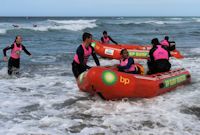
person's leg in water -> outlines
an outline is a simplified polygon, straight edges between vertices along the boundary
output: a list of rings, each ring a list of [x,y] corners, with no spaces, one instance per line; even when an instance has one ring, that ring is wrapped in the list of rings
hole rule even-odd
[[[12,74],[18,76],[19,76],[19,68],[13,67],[12,70]]]
[[[11,57],[10,59],[9,57],[8,66],[8,75],[12,75],[13,62]]]
[[[75,78],[77,79],[80,74],[85,71],[87,70],[84,68],[80,68],[82,67],[77,64],[73,62],[72,65],[72,71],[74,75]]]
[[[19,75],[20,61],[20,59],[16,59],[10,58],[8,64],[8,75],[13,75],[11,74]]]
[[[74,63],[72,63],[72,71],[75,78],[77,79],[80,73],[79,74],[78,66]]]
[[[15,60],[16,64],[14,65],[15,69],[14,68],[15,75],[19,75],[20,63],[20,59]]]

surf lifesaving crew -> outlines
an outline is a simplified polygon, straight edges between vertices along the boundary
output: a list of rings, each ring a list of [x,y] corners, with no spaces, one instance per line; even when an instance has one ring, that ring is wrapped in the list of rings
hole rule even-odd
[[[79,78],[77,77],[83,72],[90,68],[91,68],[91,67],[87,65],[87,62],[90,55],[92,55],[95,62],[97,66],[101,66],[100,65],[99,61],[95,53],[94,49],[91,45],[92,39],[92,35],[89,33],[83,33],[82,38],[83,41],[81,45],[77,48],[76,53],[73,60],[72,65],[72,70],[75,77],[75,78]]]
[[[6,63],[8,60],[8,75],[12,75],[12,74],[14,70],[16,74],[19,74],[20,62],[20,56],[22,51],[24,51],[27,55],[31,56],[31,54],[22,43],[22,37],[18,35],[19,36],[16,36],[14,43],[12,45],[5,48],[3,50],[4,57],[3,59]],[[9,60],[7,58],[6,54],[7,50],[10,50],[11,48],[11,54]]]
[[[101,40],[103,44],[109,44],[111,40],[114,44],[118,45],[118,43],[111,38],[107,33],[107,31],[103,31],[103,37],[101,37]]]
[[[131,56],[130,58],[127,50],[128,49],[122,49],[120,53],[122,58],[120,59],[120,63],[117,67],[119,71],[129,73],[135,74],[139,74],[140,73],[139,68],[136,68],[138,67],[134,64],[134,60]]]
[[[162,43],[160,44],[164,46],[169,47],[170,43],[169,45],[169,37],[167,36],[165,36],[163,40],[159,43]]]
[[[153,38],[151,42],[153,46],[149,53],[149,58],[147,63],[148,65],[149,70],[147,74],[154,74],[160,72],[165,72],[170,70],[171,66],[170,62],[169,61],[170,53],[168,49],[164,46],[160,44],[157,38]]]
[[[167,36],[163,37],[165,38],[159,43],[162,45],[166,47],[167,48],[169,48],[167,49],[171,51],[175,50],[175,45],[176,45],[174,41],[169,41],[169,37]]]

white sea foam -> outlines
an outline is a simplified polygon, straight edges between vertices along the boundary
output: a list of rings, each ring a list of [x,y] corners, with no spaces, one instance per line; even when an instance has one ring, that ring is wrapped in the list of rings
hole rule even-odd
[[[11,23],[6,23],[2,22],[1,24],[0,22],[0,34],[6,34],[7,30],[9,30],[12,25]]]
[[[169,24],[177,24],[186,23],[189,21],[177,20],[179,19],[175,20],[177,19],[173,20],[169,19],[170,20],[163,20],[165,21],[157,20],[143,20],[145,21],[137,20],[118,20],[115,22],[108,22],[106,23],[113,24],[126,24],[124,25],[129,24],[156,24],[160,25]]]
[[[188,21],[177,20],[173,20],[159,21],[156,20],[152,21],[147,21],[144,23],[157,24],[161,25],[166,24],[178,24],[185,23]]]
[[[186,114],[181,111],[185,108],[195,106],[199,107],[200,67],[199,68],[200,57],[194,57],[192,58],[186,58],[182,60],[171,59],[172,67],[183,67],[189,70],[192,76],[192,84],[178,87],[175,91],[170,92],[154,98],[146,99],[130,99],[119,101],[104,101],[99,98],[94,97],[92,98],[87,94],[80,92],[76,84],[75,78],[71,75],[71,67],[65,65],[61,66],[51,65],[38,69],[48,74],[43,75],[36,71],[34,77],[28,77],[24,76],[17,78],[6,78],[7,67],[0,69],[0,134],[6,134],[10,135],[21,134],[46,134],[53,135],[74,134],[78,135],[97,134],[110,134],[108,135],[120,134],[124,135],[129,134],[155,134],[164,135],[169,134],[173,135],[194,134],[199,134],[200,130],[200,122],[197,116],[193,114]],[[100,59],[101,65],[110,65],[120,63],[116,60],[110,60]],[[33,62],[35,63],[43,59],[44,57],[40,58],[36,58]],[[89,60],[89,65],[95,65],[93,60]],[[59,72],[68,73],[62,77]],[[47,57],[47,59],[51,59],[51,57]],[[144,59],[142,63],[146,62]],[[141,61],[135,60],[137,62]]]
[[[92,28],[97,27],[96,22],[95,24],[96,20],[47,20],[50,22],[54,22],[56,26],[49,28],[52,29],[56,29],[60,30],[61,29],[65,29],[75,31],[82,30],[86,28]]]
[[[153,21],[147,21],[144,23],[156,24],[160,24],[161,25],[165,23],[164,21],[159,21],[155,20]]]
[[[200,18],[191,18],[196,22],[200,22]]]
[[[87,24],[94,23],[97,21],[95,20],[49,20],[47,21],[54,22],[60,24],[70,24],[68,25],[75,24]]]
[[[20,27],[15,28],[12,23],[0,23],[0,34],[4,34],[8,31],[6,30],[24,29],[32,30],[36,31],[40,31],[57,30],[65,30],[78,31],[83,30],[87,28],[93,28],[97,27],[96,23],[96,20],[46,20],[48,21],[43,21],[27,23],[22,23],[16,24]]]
[[[52,56],[41,56],[39,57],[35,57],[30,60],[33,62],[37,62],[35,63],[40,62],[55,62],[56,61],[56,57]]]
[[[183,18],[169,18],[170,20],[183,20]],[[168,18],[167,18],[167,19],[168,19]]]
[[[5,29],[0,29],[0,34],[6,34],[7,30]]]

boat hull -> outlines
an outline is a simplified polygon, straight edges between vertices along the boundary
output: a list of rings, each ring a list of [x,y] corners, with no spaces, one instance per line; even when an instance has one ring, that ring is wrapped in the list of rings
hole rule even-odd
[[[85,72],[80,75],[77,81],[78,86],[81,91],[87,92],[92,94],[96,94],[102,97],[103,99],[110,100],[126,98],[147,98],[154,97],[172,90],[175,90],[176,87],[190,82],[191,78],[190,74],[187,70],[183,69],[178,69],[167,72],[155,74],[156,75],[147,75],[133,74],[129,74],[117,71],[115,68],[99,67],[94,67],[89,70]]]
[[[98,41],[94,41],[93,40],[92,45],[94,48],[96,53],[100,56],[106,58],[114,59],[118,59],[119,60],[121,58],[120,51],[125,48],[128,50],[130,58],[131,57],[141,59],[147,59],[149,56],[149,52],[152,47],[153,46],[147,45],[142,45],[134,44],[130,45],[124,44],[117,45],[111,44],[102,44],[102,43]],[[177,50],[172,50],[174,51],[170,51],[172,57],[174,57],[178,59],[182,59],[183,57],[179,51]]]

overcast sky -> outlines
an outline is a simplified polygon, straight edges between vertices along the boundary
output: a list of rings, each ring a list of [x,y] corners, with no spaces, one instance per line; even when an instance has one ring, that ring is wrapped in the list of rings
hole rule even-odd
[[[200,0],[1,0],[0,16],[200,16]]]

